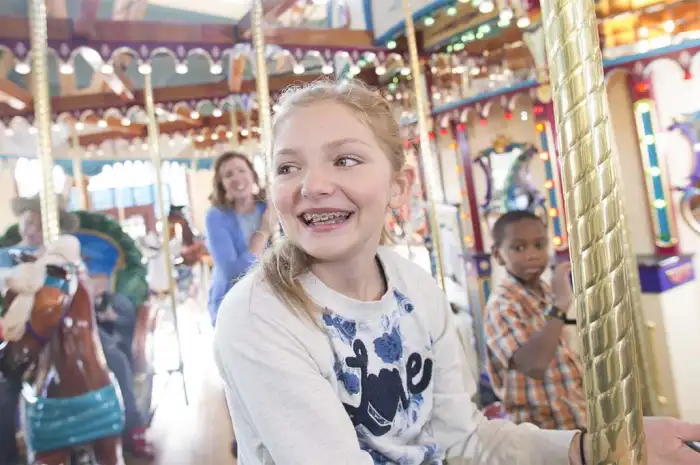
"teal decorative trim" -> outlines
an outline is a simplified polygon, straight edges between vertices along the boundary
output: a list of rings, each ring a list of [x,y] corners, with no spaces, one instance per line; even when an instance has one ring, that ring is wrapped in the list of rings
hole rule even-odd
[[[38,453],[71,447],[104,438],[121,435],[125,425],[125,418],[119,393],[114,383],[96,391],[69,398],[40,398],[26,399],[25,418],[27,442],[31,450]]]

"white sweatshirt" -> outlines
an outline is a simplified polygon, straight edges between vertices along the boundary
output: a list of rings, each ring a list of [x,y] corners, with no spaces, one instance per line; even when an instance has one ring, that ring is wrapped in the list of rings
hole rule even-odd
[[[256,273],[248,276],[234,286],[222,302],[215,331],[215,355],[225,386],[228,403],[238,441],[239,465],[440,465],[446,457],[449,464],[536,465],[566,465],[573,431],[542,431],[533,426],[486,420],[470,400],[470,395],[463,386],[463,360],[447,300],[433,278],[417,266],[387,248],[380,248],[378,255],[388,281],[388,292],[378,301],[356,301],[330,289],[311,274],[301,277],[303,287],[320,308],[325,309],[320,329],[299,317],[282,303]]]

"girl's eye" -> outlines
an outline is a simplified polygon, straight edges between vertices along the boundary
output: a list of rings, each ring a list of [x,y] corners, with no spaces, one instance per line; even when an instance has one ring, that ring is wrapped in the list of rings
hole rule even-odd
[[[353,157],[346,156],[342,156],[337,159],[335,164],[338,166],[345,167],[349,167],[359,165],[360,161]]]
[[[298,170],[298,168],[294,166],[290,165],[280,165],[277,169],[276,174],[278,175],[282,175],[289,174]]]

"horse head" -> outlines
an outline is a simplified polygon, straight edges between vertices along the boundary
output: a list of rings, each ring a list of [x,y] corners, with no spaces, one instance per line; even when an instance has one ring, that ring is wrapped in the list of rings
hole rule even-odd
[[[80,243],[74,236],[63,236],[47,246],[44,253],[37,257],[35,261],[21,263],[15,267],[6,279],[7,292],[4,297],[5,312],[0,318],[0,358],[0,372],[9,377],[21,377],[27,369],[35,363],[39,354],[49,341],[56,330],[64,320],[70,311],[73,299],[79,285],[78,270],[80,259]]]

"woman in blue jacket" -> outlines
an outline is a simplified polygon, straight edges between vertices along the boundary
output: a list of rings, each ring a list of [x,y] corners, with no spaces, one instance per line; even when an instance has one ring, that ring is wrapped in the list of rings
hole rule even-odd
[[[219,156],[214,164],[213,192],[210,196],[211,206],[206,215],[206,231],[208,248],[213,260],[214,268],[209,294],[208,309],[214,324],[219,306],[228,291],[245,273],[258,258],[268,243],[275,223],[273,210],[267,208],[264,191],[260,188],[258,175],[248,157],[240,153],[228,152]]]

